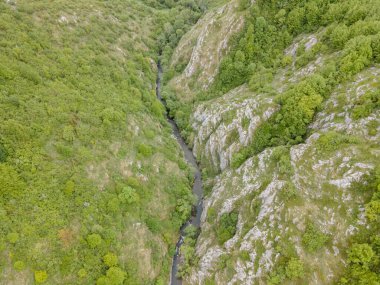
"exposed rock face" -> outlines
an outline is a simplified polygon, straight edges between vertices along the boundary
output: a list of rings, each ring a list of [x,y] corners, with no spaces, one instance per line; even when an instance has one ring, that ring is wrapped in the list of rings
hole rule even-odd
[[[373,121],[379,121],[380,112],[378,111],[373,112],[370,116],[356,120],[352,116],[352,110],[357,100],[367,92],[374,89],[372,88],[379,82],[380,70],[380,66],[375,66],[359,74],[354,81],[345,86],[340,86],[334,91],[329,99],[325,103],[324,110],[318,114],[316,120],[311,126],[313,130],[321,130],[325,131],[331,129],[338,131],[342,131],[348,134],[357,135],[371,141],[376,142],[380,142],[380,131],[379,129],[375,135],[370,135],[368,132],[368,124]]]
[[[354,121],[350,116],[350,102],[364,94],[369,82],[379,84],[378,69],[372,68],[359,74],[354,82],[345,87],[339,86],[333,93],[311,127],[312,133],[305,143],[291,147],[289,153],[293,173],[290,177],[282,176],[273,154],[274,149],[267,149],[258,155],[248,159],[238,170],[230,170],[226,162],[232,152],[248,142],[257,122],[268,118],[263,114],[276,108],[271,100],[260,95],[242,100],[240,104],[234,104],[245,87],[239,87],[217,100],[200,105],[195,112],[193,126],[197,134],[194,141],[195,152],[199,157],[206,156],[222,170],[215,183],[210,196],[205,200],[204,205],[202,232],[198,241],[197,254],[200,258],[199,266],[195,268],[187,281],[191,284],[200,284],[215,274],[215,279],[221,284],[256,284],[266,284],[265,278],[272,269],[280,255],[277,246],[290,243],[294,244],[297,253],[308,267],[313,268],[314,273],[308,280],[309,284],[332,284],[337,274],[344,266],[342,246],[346,245],[348,237],[357,232],[357,226],[364,223],[363,196],[355,190],[355,183],[360,182],[365,175],[369,175],[379,155],[379,145],[368,148],[361,144],[350,144],[339,147],[336,151],[329,152],[320,149],[318,140],[321,135],[333,130],[343,130],[352,135],[360,136],[368,142],[379,141],[378,135],[372,136],[368,135],[367,122],[371,120],[380,121],[380,112],[372,113],[369,117]],[[218,217],[233,210],[239,213],[236,235],[222,246],[216,242],[214,229],[215,221],[208,221],[207,216],[210,208],[217,212]],[[331,241],[316,255],[311,254],[303,247],[301,239],[308,220],[312,220]],[[242,126],[238,124],[246,114],[258,109],[260,105],[261,117],[249,116],[251,131],[239,132],[239,136],[229,148],[225,148],[227,135]],[[224,254],[228,254],[231,265],[235,273],[229,274],[217,266]],[[235,110],[229,124],[220,123],[224,108],[228,110]],[[285,199],[288,184],[294,185],[296,199]],[[336,97],[347,89],[345,97],[346,102],[336,103]],[[249,260],[244,260],[239,253],[249,251]],[[343,118],[335,121],[336,116]]]
[[[206,89],[213,81],[219,67],[220,62],[223,56],[226,52],[228,48],[228,43],[232,35],[233,35],[243,27],[243,16],[237,12],[238,1],[233,0],[222,6],[209,12],[182,38],[174,52],[171,65],[175,65],[183,61],[188,63],[183,73],[172,80],[170,84],[179,94],[186,93],[187,95],[191,94],[189,85],[190,80],[194,80],[195,84],[202,89]]]
[[[356,188],[373,169],[380,154],[380,111],[374,111],[369,116],[355,120],[352,114],[355,102],[369,90],[380,85],[380,66],[374,66],[358,74],[351,82],[335,88],[309,127],[309,135],[305,142],[288,148],[269,148],[245,161],[238,169],[230,169],[231,157],[244,147],[249,145],[259,124],[267,120],[279,107],[270,94],[252,92],[247,85],[242,85],[215,99],[203,102],[197,105],[190,120],[193,131],[192,141],[194,153],[205,167],[213,169],[218,175],[214,178],[211,193],[205,198],[202,220],[202,231],[197,242],[196,253],[199,261],[185,280],[186,284],[205,284],[206,280],[213,280],[218,284],[268,284],[268,276],[276,270],[276,263],[286,250],[294,250],[310,273],[303,280],[305,284],[333,284],[345,265],[344,256],[348,240],[365,221],[364,208],[365,196]],[[228,49],[228,37],[242,25],[237,10],[231,9],[236,3],[232,1],[221,8],[206,15],[181,41],[173,58],[173,65],[187,58],[188,64],[183,73],[172,80],[169,85],[175,89],[180,100],[186,102],[192,99],[195,91],[207,89],[215,76],[223,53]],[[272,87],[278,93],[283,92],[292,85],[320,70],[329,61],[328,57],[317,56],[302,68],[297,68],[295,61],[299,46],[309,51],[320,41],[322,31],[317,34],[299,36],[284,52],[293,58],[293,64],[284,68],[279,68],[273,78]],[[235,235],[223,244],[218,243],[215,229],[222,215],[233,211],[239,213]],[[302,239],[306,229],[311,222],[329,241],[316,252],[308,252]],[[345,135],[359,137],[360,141],[350,141],[336,148],[326,149],[321,144],[321,139],[332,132],[338,132]],[[285,172],[279,160],[278,152],[286,156],[289,162]],[[223,32],[213,30],[221,19]],[[370,131],[371,122],[378,123],[375,131]],[[225,38],[219,38],[222,33]]]
[[[249,91],[247,86],[243,85],[229,92],[222,97],[212,101],[199,105],[194,112],[192,126],[196,135],[193,144],[193,151],[200,159],[209,161],[214,168],[218,170],[223,170],[228,167],[231,160],[232,154],[236,153],[242,146],[247,146],[257,126],[264,120],[268,119],[276,109],[276,107],[271,98],[266,97],[259,94],[255,94]]]

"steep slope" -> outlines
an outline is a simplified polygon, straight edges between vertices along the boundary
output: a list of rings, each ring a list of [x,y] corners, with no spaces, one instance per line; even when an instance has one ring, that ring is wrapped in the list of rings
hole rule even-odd
[[[203,169],[209,192],[205,199],[200,234],[185,279],[187,284],[333,284],[340,280],[341,284],[376,284],[380,282],[376,256],[380,254],[378,246],[378,198],[377,190],[380,148],[379,71],[379,6],[377,2],[337,1],[296,1],[280,4],[258,1],[250,6],[247,1],[241,1],[233,11],[234,16],[229,12],[199,21],[211,23],[226,15],[232,19],[242,15],[246,18],[246,27],[232,39],[225,49],[224,57],[217,56],[220,44],[205,40],[200,34],[192,43],[186,39],[196,35],[194,30],[184,37],[174,55],[172,64],[176,64],[179,58],[190,59],[183,73],[172,79],[167,86],[167,98],[171,104],[174,115],[183,128]],[[208,53],[203,59],[205,68],[212,66],[218,70],[188,73],[193,65],[191,58]],[[359,250],[368,250],[370,256],[365,262],[361,258]],[[199,41],[205,47],[199,49]],[[244,12],[241,7],[249,7]]]
[[[165,119],[163,108],[155,96],[156,64],[158,49],[156,39],[162,29],[163,22],[170,24],[179,12],[195,18],[199,13],[197,4],[189,7],[176,2],[169,6],[153,0],[148,6],[141,1],[21,1],[1,1],[0,10],[0,158],[0,284],[149,284],[166,282],[169,278],[173,250],[181,224],[189,217],[193,200],[190,188],[191,173]]]

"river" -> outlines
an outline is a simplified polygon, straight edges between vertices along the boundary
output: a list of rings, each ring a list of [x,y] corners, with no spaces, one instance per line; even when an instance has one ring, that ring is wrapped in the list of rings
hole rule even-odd
[[[175,255],[173,257],[172,267],[171,271],[170,282],[171,285],[182,285],[182,280],[176,276],[177,274],[180,261],[180,248],[183,243],[184,239],[184,232],[186,228],[190,225],[199,228],[200,226],[202,210],[203,210],[202,201],[203,195],[202,178],[200,169],[198,164],[191,150],[181,135],[177,125],[173,119],[169,117],[169,112],[166,112],[167,120],[171,126],[174,135],[179,144],[184,152],[184,156],[187,162],[191,165],[194,170],[194,180],[192,189],[193,193],[197,196],[197,202],[195,206],[195,214],[181,227],[180,232],[180,236],[177,242]],[[162,67],[159,60],[157,66],[158,71],[157,75],[156,86],[156,96],[165,107],[167,109],[166,103],[163,99],[161,95],[161,91]]]

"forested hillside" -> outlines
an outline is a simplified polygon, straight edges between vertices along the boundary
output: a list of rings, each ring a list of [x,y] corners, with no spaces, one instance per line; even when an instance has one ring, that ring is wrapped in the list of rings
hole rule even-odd
[[[169,65],[165,95],[171,110],[202,166],[207,193],[205,198],[200,237],[190,236],[184,246],[185,260],[181,273],[189,284],[380,284],[379,172],[380,168],[380,2],[375,0],[358,1],[320,0],[269,1],[265,0],[249,1],[230,1],[210,11],[181,39]]]
[[[380,285],[380,0],[134,0],[92,1],[4,0],[0,4],[0,284],[95,284],[99,285],[168,284],[174,253],[179,249],[181,265],[178,274],[185,284],[347,284]],[[156,97],[157,61],[163,69],[163,95],[170,117],[174,118],[200,164],[205,193],[200,230],[188,226],[178,242],[180,227],[189,220],[196,199],[191,190],[194,172],[186,161],[167,121],[165,109]]]
[[[166,121],[163,108],[155,96],[156,64],[159,50],[163,49],[167,57],[180,38],[199,17],[205,8],[195,1],[68,1],[7,1],[0,2],[0,280],[0,284],[135,284],[164,284],[168,281],[172,257],[180,226],[188,218],[194,198],[190,190],[192,175]]]

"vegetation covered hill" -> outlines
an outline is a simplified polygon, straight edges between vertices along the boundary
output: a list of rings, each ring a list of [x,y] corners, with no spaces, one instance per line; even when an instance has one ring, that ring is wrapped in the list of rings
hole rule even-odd
[[[163,49],[170,57],[170,49],[198,18],[204,9],[203,4],[192,1],[37,1],[9,0],[0,2],[0,268],[0,284],[139,284],[164,284],[168,280],[172,254],[180,225],[189,217],[193,197],[190,190],[191,174],[165,120],[164,110],[155,97],[156,62],[159,49]]]
[[[171,109],[204,169],[204,176],[208,194],[205,201],[202,229],[194,249],[192,241],[186,244],[186,261],[181,272],[189,284],[380,284],[379,259],[379,219],[380,89],[380,8],[379,1],[370,0],[362,1],[317,0],[293,1],[243,1],[231,1],[208,13],[183,37],[174,53],[166,90],[166,98]],[[228,31],[236,27],[235,32],[218,41],[219,31]],[[240,17],[244,17],[244,25],[233,25]],[[202,63],[194,63],[193,58],[198,58]]]

